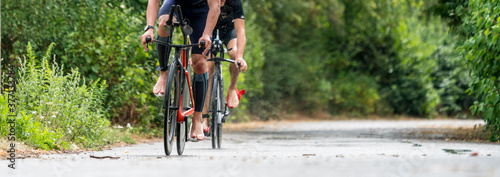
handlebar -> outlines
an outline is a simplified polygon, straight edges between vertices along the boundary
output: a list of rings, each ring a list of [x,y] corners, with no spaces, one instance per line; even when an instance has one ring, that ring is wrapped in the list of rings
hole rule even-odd
[[[225,62],[234,63],[234,60],[231,60],[218,57],[214,57],[216,58],[210,58],[206,60],[209,61],[220,61],[223,62],[221,61]]]
[[[235,63],[235,61],[233,60],[226,59],[224,58],[216,57],[214,58],[210,58],[206,60],[209,61],[219,61],[224,62]],[[241,67],[241,63],[239,60],[237,63],[238,67]]]
[[[146,39],[146,43],[150,43],[152,41],[158,43],[158,44],[168,46],[181,48],[186,47],[195,47],[199,45],[197,44],[180,45],[175,45],[169,44],[165,42],[156,40],[152,40],[150,36],[147,36]],[[200,44],[202,48],[205,48],[206,43],[205,41],[201,41]]]

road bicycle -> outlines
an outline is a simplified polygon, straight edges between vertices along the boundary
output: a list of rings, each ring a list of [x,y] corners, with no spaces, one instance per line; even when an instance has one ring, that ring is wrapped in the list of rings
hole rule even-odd
[[[194,113],[193,101],[193,93],[190,81],[190,69],[187,61],[189,53],[191,47],[197,47],[199,44],[188,44],[188,40],[187,36],[191,34],[193,30],[189,25],[188,20],[183,18],[181,7],[178,5],[172,5],[167,23],[165,27],[171,37],[173,34],[175,28],[180,28],[183,34],[184,44],[176,45],[172,44],[172,37],[166,42],[156,40],[152,40],[158,44],[175,49],[175,54],[173,59],[168,66],[168,73],[167,82],[165,86],[165,95],[163,98],[158,116],[164,120],[164,149],[166,156],[170,155],[173,148],[174,139],[176,139],[177,149],[178,155],[182,155],[186,141],[198,141],[190,137],[186,132],[188,129],[188,117]],[[184,19],[176,22],[173,21],[173,16],[175,10],[177,12],[179,19]],[[150,43],[152,39],[148,36],[145,42]],[[165,55],[164,60],[168,60],[169,53]],[[204,40],[199,45],[205,46]]]
[[[211,116],[210,135],[211,133],[212,149],[221,148],[222,134],[222,125],[225,121],[225,119],[229,114],[229,110],[224,98],[224,91],[222,69],[222,62],[234,63],[234,60],[229,60],[224,58],[224,53],[232,49],[225,50],[219,37],[219,33],[217,29],[216,37],[213,40],[212,46],[210,50],[210,58],[206,61],[213,61],[215,66],[214,73],[212,79],[212,84],[210,96],[211,103],[209,107],[209,113]],[[240,65],[239,61],[238,63],[239,67]]]

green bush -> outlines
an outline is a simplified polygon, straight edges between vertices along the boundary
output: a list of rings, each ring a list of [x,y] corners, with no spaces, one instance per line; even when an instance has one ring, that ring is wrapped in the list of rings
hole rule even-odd
[[[468,107],[463,102],[470,99],[464,92],[468,83],[467,69],[454,49],[457,38],[448,32],[447,21],[427,12],[439,1],[408,1],[376,0],[326,1],[322,0],[304,1],[272,1],[252,0],[245,5],[253,12],[261,15],[254,19],[250,16],[248,24],[256,23],[264,24],[246,31],[260,44],[251,44],[260,50],[260,56],[250,52],[251,62],[259,63],[251,69],[252,74],[246,77],[245,81],[256,85],[256,92],[248,95],[249,102],[254,104],[249,106],[251,112],[258,115],[276,116],[280,111],[315,110],[325,110],[333,112],[347,112],[354,115],[379,114],[405,114],[419,116],[434,116],[440,114],[455,115]],[[364,90],[367,95],[358,99],[359,89]],[[345,90],[340,97],[331,90]],[[332,99],[337,96],[344,99]],[[372,105],[373,100],[379,104]]]
[[[474,94],[480,99],[471,108],[473,114],[480,114],[486,122],[488,129],[492,131],[490,141],[500,141],[500,135],[500,64],[498,54],[500,51],[499,42],[500,26],[498,22],[500,18],[498,15],[500,11],[500,1],[496,0],[489,1],[473,0],[469,0],[466,8],[466,14],[464,18],[462,27],[465,34],[465,41],[460,48],[463,55],[466,56],[468,66],[471,70],[471,85],[469,91],[470,94]]]
[[[53,46],[51,44],[46,53],[41,60],[36,57],[30,44],[28,42],[27,51],[27,56],[19,60],[20,65],[18,68],[17,85],[17,89],[15,93],[17,120],[16,131],[18,139],[25,142],[34,147],[46,150],[53,149],[65,149],[76,148],[72,144],[82,147],[89,148],[97,147],[103,144],[105,136],[104,131],[109,127],[109,122],[104,116],[105,114],[103,104],[106,86],[106,82],[98,80],[88,83],[81,81],[81,76],[77,69],[72,69],[71,73],[66,74],[60,66],[54,60],[54,64],[49,64],[49,61]],[[5,117],[6,109],[5,97],[0,98],[2,117]],[[5,120],[3,118],[1,124],[0,134],[5,135],[8,133]]]
[[[24,47],[29,41],[35,51],[43,51],[50,43],[55,42],[53,53],[57,58],[57,64],[65,66],[65,72],[71,72],[70,68],[77,68],[87,81],[96,81],[100,78],[107,81],[106,94],[104,100],[106,117],[116,123],[122,124],[147,122],[153,111],[149,109],[153,103],[154,96],[151,92],[157,78],[152,77],[156,62],[153,56],[145,53],[139,38],[145,23],[145,17],[144,13],[147,6],[147,0],[137,0],[125,1],[105,0],[99,1],[93,0],[71,1],[62,0],[40,1],[23,0],[15,1],[10,0],[2,2],[2,26],[10,26],[2,30],[2,54],[9,63],[16,63],[15,58],[22,55]],[[40,52],[36,55],[43,55]]]
[[[331,84],[327,82],[324,82],[322,88],[324,96],[328,98],[330,103],[330,111],[337,113],[348,113],[354,116],[361,116],[370,114],[375,113],[376,104],[380,104],[380,97],[378,94],[378,85],[374,79],[364,75],[360,73],[349,72],[347,73],[339,73],[336,77],[335,81]]]

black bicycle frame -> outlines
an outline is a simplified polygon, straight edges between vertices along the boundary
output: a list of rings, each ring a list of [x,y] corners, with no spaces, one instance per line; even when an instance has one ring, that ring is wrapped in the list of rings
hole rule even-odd
[[[214,88],[219,89],[220,94],[224,94],[223,90],[222,71],[221,65],[223,61],[224,62],[234,63],[234,61],[233,60],[229,60],[224,58],[224,51],[222,43],[219,38],[219,31],[217,30],[215,39],[213,39],[213,44],[211,50],[211,58],[206,61],[214,61],[214,73],[212,77],[212,81],[214,81],[217,77],[222,88],[216,88],[216,86],[214,86],[215,82],[212,82],[212,87],[210,95],[210,102],[212,102],[214,98],[213,97]],[[224,113],[223,116],[226,116],[226,107],[224,107],[223,110],[217,110],[217,113]],[[215,105],[210,104],[209,106],[209,110],[211,110],[210,108]],[[220,55],[221,56],[217,57],[216,57],[219,53]],[[219,101],[223,101],[225,100],[221,100]]]

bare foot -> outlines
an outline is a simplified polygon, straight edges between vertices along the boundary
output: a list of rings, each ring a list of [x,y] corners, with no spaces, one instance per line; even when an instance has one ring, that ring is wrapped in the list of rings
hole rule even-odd
[[[203,126],[201,122],[201,119],[197,120],[193,117],[193,120],[191,133],[190,137],[193,138],[195,138],[199,140],[204,140],[204,136],[203,129],[202,131]]]
[[[209,123],[209,118],[203,118],[202,124],[203,126],[203,130],[205,130],[209,128],[209,124],[208,121]]]
[[[229,89],[228,96],[228,103],[227,103],[229,108],[234,108],[238,106],[239,105],[239,101],[237,95],[237,93],[235,89]]]
[[[164,95],[165,93],[165,88],[167,77],[166,75],[168,74],[167,71],[160,71],[160,76],[156,84],[153,89],[153,93],[156,95]]]

